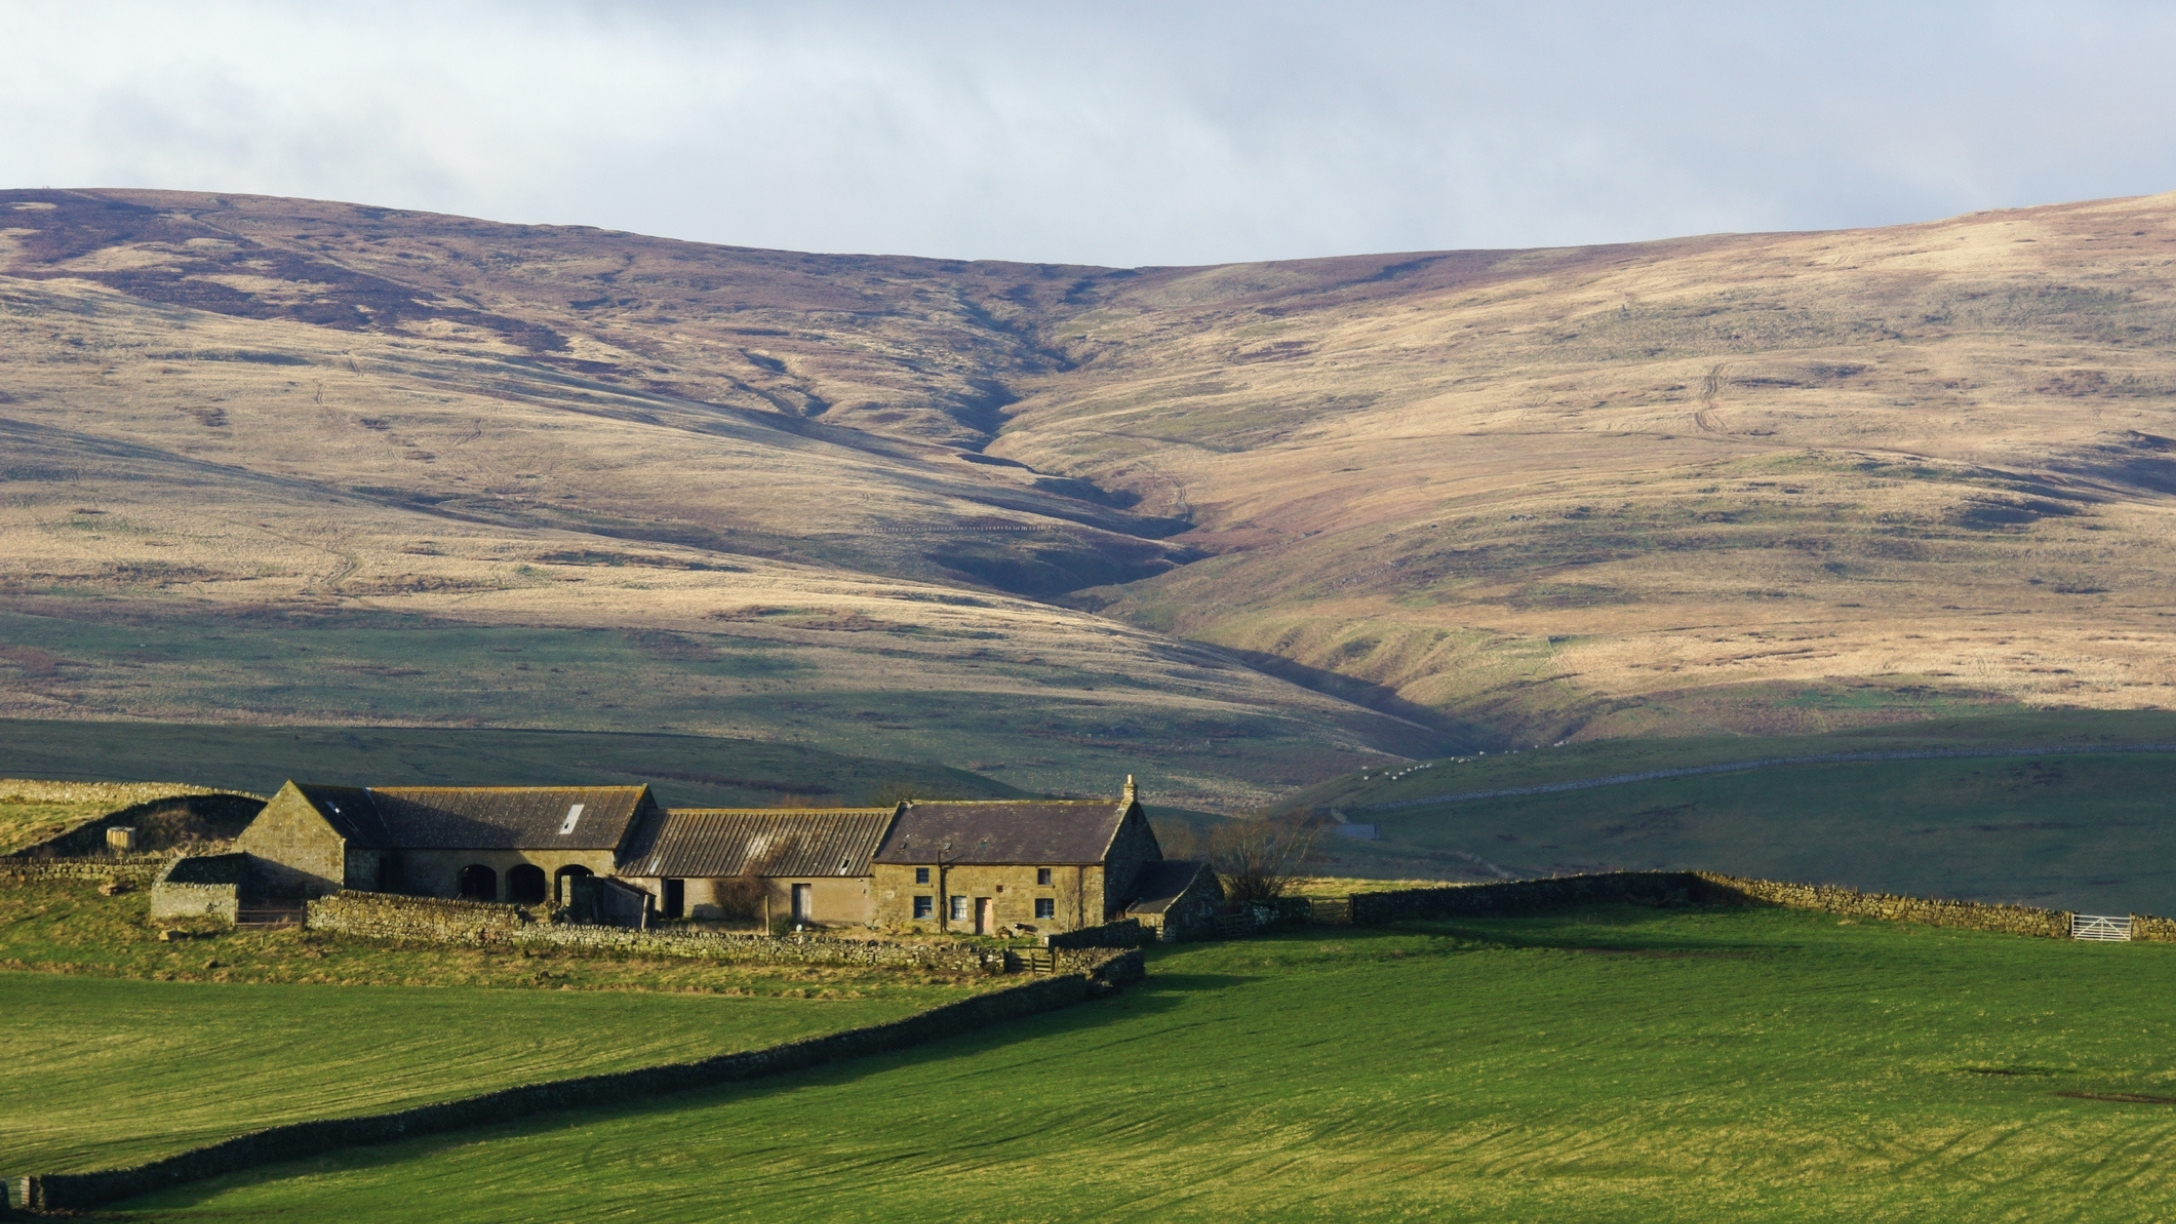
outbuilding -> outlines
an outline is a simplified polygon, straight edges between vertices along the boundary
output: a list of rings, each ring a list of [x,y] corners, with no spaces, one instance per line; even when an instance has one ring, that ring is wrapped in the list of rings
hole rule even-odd
[[[530,904],[564,903],[571,879],[612,874],[630,834],[662,814],[647,787],[336,787],[288,781],[237,839],[236,850],[249,854],[257,887],[273,894],[317,896],[343,888]]]
[[[619,871],[622,878],[658,897],[658,910],[666,918],[790,920],[796,926],[864,926],[874,919],[870,863],[896,815],[896,808],[853,809],[675,809],[641,828],[632,841]]]

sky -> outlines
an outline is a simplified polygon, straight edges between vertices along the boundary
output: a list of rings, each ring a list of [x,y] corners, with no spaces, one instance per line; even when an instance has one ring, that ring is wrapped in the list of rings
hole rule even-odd
[[[614,3],[126,4],[0,0],[0,187],[150,187],[327,198],[533,223],[580,224],[743,246],[1130,266],[1210,263],[1388,251],[1584,244],[1713,232],[1887,225],[1984,209],[2176,190],[2176,3],[1420,4],[1379,3],[753,4]]]

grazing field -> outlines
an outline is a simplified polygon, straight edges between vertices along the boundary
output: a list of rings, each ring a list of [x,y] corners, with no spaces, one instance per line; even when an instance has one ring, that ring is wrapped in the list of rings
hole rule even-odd
[[[2175,1211],[2176,1023],[2164,1004],[2176,982],[2176,947],[2089,945],[1864,922],[1776,910],[1661,911],[1610,907],[1554,916],[1300,934],[1155,952],[1149,980],[1110,1000],[914,1052],[583,1118],[563,1117],[364,1150],[184,1188],[126,1205],[127,1219],[411,1218],[419,1203],[444,1220],[753,1220],[1274,1219],[1635,1220],[2147,1220]]]
[[[621,785],[648,781],[667,806],[871,803],[910,794],[921,797],[987,798],[1018,794],[1011,787],[973,773],[936,764],[850,757],[792,744],[668,734],[403,727],[264,726],[114,721],[0,720],[0,774],[116,780],[149,775],[183,778],[201,785],[269,793],[289,778],[332,784],[387,785]]]
[[[516,1084],[679,1061],[759,1046],[907,1014],[917,1007],[907,999],[816,1000],[633,993],[184,983],[116,980],[48,974],[0,973],[0,1055],[10,1069],[0,1084],[0,1169],[9,1175],[125,1165],[270,1124],[407,1107]]]
[[[2176,744],[2176,718],[2162,712],[2060,712],[1915,724],[1823,736],[1596,743],[1393,768],[1314,789],[1291,803],[1293,810],[1341,810],[1349,820],[1377,825],[1380,841],[1324,838],[1323,873],[1477,879],[1617,868],[1698,868],[1759,877],[1838,883],[1869,890],[1945,895],[2104,912],[2176,913],[2176,823],[2162,798],[2176,782],[2176,752],[2090,752],[2090,748]],[[1732,762],[1845,753],[2008,752],[2063,747],[2064,753],[1790,764],[1543,793],[1431,803],[1428,798],[1559,784]]]
[[[107,814],[145,802],[205,792],[205,788],[183,784],[148,783],[61,782],[7,777],[0,765],[0,855],[39,843]],[[0,745],[0,760],[8,753],[8,747]]]

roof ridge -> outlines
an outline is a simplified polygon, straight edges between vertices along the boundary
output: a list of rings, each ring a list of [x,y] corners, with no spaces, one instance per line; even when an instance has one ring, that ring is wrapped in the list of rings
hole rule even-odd
[[[637,791],[647,788],[648,783],[603,785],[565,784],[527,786],[505,785],[500,786],[422,785],[399,784],[388,786],[368,787],[355,787],[349,789],[383,790],[490,791],[556,791],[575,790],[612,791],[616,790]]]

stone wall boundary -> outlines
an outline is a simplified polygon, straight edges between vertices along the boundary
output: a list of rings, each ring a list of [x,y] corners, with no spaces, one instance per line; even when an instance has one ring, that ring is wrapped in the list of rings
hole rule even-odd
[[[119,856],[66,858],[0,858],[0,881],[25,882],[59,880],[115,881],[135,885],[148,885],[175,857],[170,855]]]
[[[1101,925],[1045,935],[1040,941],[1042,946],[1053,949],[1139,948],[1155,940],[1155,934],[1136,919],[1128,918]]]
[[[1597,873],[1477,885],[1353,895],[1350,903],[1356,925],[1377,925],[1400,920],[1535,913],[1609,900],[1654,905],[1689,904],[1758,904],[1936,926],[2068,939],[2071,912],[2034,907],[1870,893],[1844,887],[1771,881],[1692,871]],[[2176,942],[2176,923],[2167,923],[2168,938]]]
[[[80,1211],[177,1185],[319,1155],[341,1148],[382,1144],[417,1136],[523,1120],[539,1112],[604,1106],[762,1078],[901,1049],[1073,1005],[1114,991],[1144,976],[1143,954],[1136,949],[1075,960],[1069,970],[946,1004],[896,1020],[744,1052],[679,1063],[512,1087],[458,1100],[385,1113],[274,1126],[128,1168],[79,1173],[25,1176],[18,1185],[23,1206],[38,1212]]]
[[[492,902],[417,897],[350,890],[308,903],[306,926],[309,930],[387,942],[453,943],[462,945],[560,949],[577,952],[697,958],[729,963],[904,967],[964,973],[990,972],[1003,956],[977,946],[947,942],[907,943],[875,939],[860,940],[808,933],[784,936],[631,928],[606,924],[533,922],[520,907]]]

